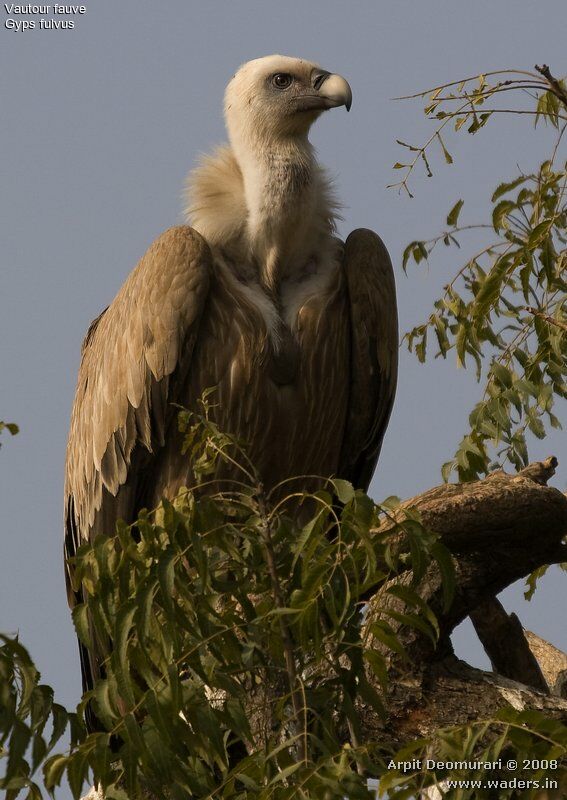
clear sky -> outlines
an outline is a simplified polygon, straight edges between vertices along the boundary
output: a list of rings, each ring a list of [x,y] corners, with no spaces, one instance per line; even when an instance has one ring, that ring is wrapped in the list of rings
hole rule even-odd
[[[459,266],[457,253],[442,253],[405,277],[401,270],[401,251],[410,240],[438,232],[456,199],[465,198],[461,221],[483,221],[494,185],[542,161],[552,135],[519,118],[493,120],[480,134],[447,140],[456,162],[451,167],[434,157],[434,177],[415,180],[413,200],[385,187],[399,176],[390,167],[403,156],[395,139],[421,144],[428,130],[418,102],[393,102],[392,98],[452,80],[499,68],[531,69],[535,63],[548,62],[556,74],[565,74],[565,2],[433,0],[422,2],[230,0],[85,0],[86,14],[72,16],[74,29],[16,31],[5,27],[8,18],[39,21],[41,15],[23,17],[0,10],[1,127],[0,132],[0,418],[20,424],[20,436],[5,440],[0,455],[0,631],[19,632],[47,682],[55,687],[58,700],[70,707],[80,698],[80,672],[75,639],[66,603],[62,564],[62,500],[64,451],[82,338],[89,324],[109,302],[151,241],[166,227],[181,221],[181,193],[185,176],[199,155],[223,141],[222,98],[224,86],[241,62],[275,52],[304,57],[347,77],[355,97],[350,115],[339,109],[325,114],[310,137],[333,175],[344,209],[341,236],[360,226],[376,229],[388,245],[396,270],[401,331],[424,319],[447,277]],[[421,365],[404,353],[395,409],[371,492],[377,499],[392,494],[407,498],[440,482],[440,467],[454,452],[479,391],[470,374],[456,368],[453,359]],[[529,605],[523,601],[521,584],[502,594],[507,609],[516,611],[526,626],[567,650],[564,616],[566,576],[554,567]],[[567,461],[564,433],[532,445],[533,460],[555,453],[562,462],[554,483],[564,490]],[[486,665],[470,627],[463,625],[455,638],[458,653],[479,665]]]

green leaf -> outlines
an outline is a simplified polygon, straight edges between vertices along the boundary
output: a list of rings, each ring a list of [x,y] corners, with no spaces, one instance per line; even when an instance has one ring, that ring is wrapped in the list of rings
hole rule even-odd
[[[552,224],[552,220],[545,220],[534,227],[528,238],[528,247],[532,249],[536,248],[548,235]]]
[[[355,496],[355,491],[351,483],[348,481],[341,479],[333,478],[331,482],[341,503],[346,504],[352,501]]]
[[[372,669],[375,677],[383,688],[386,688],[388,681],[386,663],[384,657],[374,650],[365,649],[364,654],[364,659],[368,662]]]
[[[538,580],[546,573],[549,567],[546,565],[538,568],[531,573],[526,579],[526,591],[524,592],[524,596],[527,601],[531,600],[534,594],[537,587]]]
[[[88,777],[88,764],[86,756],[82,752],[77,752],[70,757],[67,764],[67,775],[70,788],[74,798],[77,800],[81,797],[82,789]]]
[[[171,613],[173,610],[173,600],[175,573],[174,569],[177,556],[173,548],[169,548],[165,553],[161,555],[158,568],[158,573],[159,583],[161,591],[162,600]]]
[[[72,618],[76,633],[81,643],[87,646],[90,646],[90,628],[88,608],[85,603],[81,603],[72,608]]]
[[[508,200],[503,200],[494,207],[492,214],[492,223],[495,231],[498,232],[508,227],[508,215],[516,208],[516,204],[512,201]]]
[[[471,310],[472,316],[476,319],[484,318],[489,312],[500,295],[502,284],[507,273],[510,268],[510,259],[506,256],[502,256],[497,259],[478,291]]]
[[[450,153],[448,152],[439,132],[436,133],[437,137],[441,146],[443,152],[444,158],[447,164],[451,164],[453,163],[453,159]]]
[[[456,226],[458,221],[459,215],[465,200],[459,199],[451,209],[447,216],[446,221],[447,225],[452,226]]]
[[[441,573],[442,578],[443,598],[443,612],[447,613],[451,606],[454,598],[456,586],[456,579],[455,566],[450,551],[440,542],[435,542],[431,549],[431,553],[437,564]]]
[[[43,773],[45,784],[48,790],[60,785],[61,779],[66,768],[69,762],[69,756],[58,754],[48,759],[45,763],[43,769]]]
[[[540,418],[534,417],[528,417],[528,426],[531,432],[539,439],[544,439],[546,434],[544,426]]]
[[[136,607],[133,601],[129,601],[120,608],[117,615],[115,639],[113,643],[112,661],[115,666],[116,674],[120,684],[120,692],[124,701],[133,706],[135,702],[132,685],[130,678],[129,662],[127,654],[128,644],[128,640],[132,631],[133,622],[136,611]]]
[[[375,620],[369,624],[369,630],[370,634],[392,651],[406,659],[408,658],[405,650],[397,635],[394,632],[389,624],[382,620]]]
[[[505,366],[501,363],[495,360],[491,366],[491,372],[502,386],[509,388],[512,386],[512,376],[510,370]]]
[[[410,242],[406,247],[403,252],[402,261],[402,267],[405,273],[409,259],[413,252],[414,242]]]
[[[69,716],[65,708],[61,704],[54,703],[51,710],[52,718],[52,733],[47,748],[50,752],[63,735],[69,722]]]
[[[521,175],[517,178],[509,182],[505,182],[498,185],[491,198],[491,200],[493,203],[497,200],[502,196],[528,180],[530,176]]]

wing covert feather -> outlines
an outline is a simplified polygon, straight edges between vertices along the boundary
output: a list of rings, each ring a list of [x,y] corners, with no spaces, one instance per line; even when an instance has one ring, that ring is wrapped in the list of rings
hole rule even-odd
[[[367,489],[376,465],[393,404],[396,389],[399,342],[395,283],[392,265],[385,244],[372,230],[358,229],[350,234],[345,244],[343,263],[346,275],[350,305],[351,333],[351,383],[347,419],[341,454],[339,475],[351,481],[357,488]]]

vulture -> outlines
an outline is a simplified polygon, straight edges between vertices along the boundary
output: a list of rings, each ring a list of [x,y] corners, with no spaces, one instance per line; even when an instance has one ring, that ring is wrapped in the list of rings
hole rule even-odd
[[[182,451],[177,423],[178,405],[195,410],[204,389],[216,387],[213,410],[218,427],[242,440],[267,489],[288,477],[304,475],[337,476],[367,490],[377,461],[394,398],[397,374],[398,331],[394,276],[388,253],[379,236],[367,229],[356,229],[343,243],[336,235],[338,208],[329,177],[319,164],[308,136],[312,124],[326,110],[351,104],[351,88],[345,79],[303,59],[274,55],[249,61],[239,69],[227,85],[224,109],[229,142],[204,158],[188,178],[186,224],[170,228],[154,241],[110,304],[91,324],[83,344],[66,457],[65,494],[65,548],[68,597],[71,607],[82,601],[81,590],[72,586],[72,558],[81,544],[100,533],[112,533],[119,518],[131,524],[141,508],[155,508],[163,497],[172,498],[193,479],[191,465]],[[80,646],[83,690],[87,691],[103,673],[104,648]]]

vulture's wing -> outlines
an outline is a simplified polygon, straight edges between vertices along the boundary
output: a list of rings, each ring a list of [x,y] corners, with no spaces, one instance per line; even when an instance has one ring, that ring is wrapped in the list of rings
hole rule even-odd
[[[351,383],[347,418],[338,474],[351,482],[357,488],[367,489],[373,474],[392,407],[396,388],[398,355],[398,327],[395,283],[392,265],[386,247],[378,236],[369,229],[357,229],[350,234],[345,244],[343,263],[347,279],[350,306],[351,328]]]
[[[65,557],[72,557],[81,543],[100,532],[113,533],[116,518],[132,521],[137,511],[137,480],[140,469],[163,443],[167,426],[175,411],[170,405],[175,399],[175,388],[189,367],[200,318],[208,292],[211,262],[210,250],[202,237],[189,226],[168,229],[153,243],[126,281],[110,306],[92,323],[84,342],[68,442],[65,481]],[[80,647],[84,686],[90,687],[99,672],[96,656]],[[71,585],[71,566],[66,561],[66,575],[69,603],[73,607],[82,597]]]

